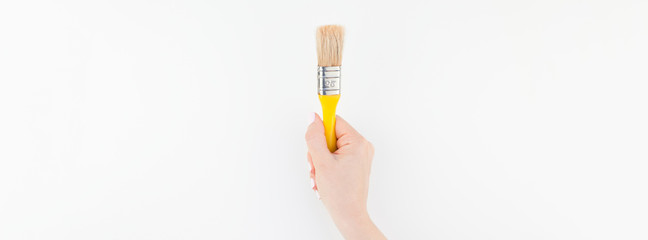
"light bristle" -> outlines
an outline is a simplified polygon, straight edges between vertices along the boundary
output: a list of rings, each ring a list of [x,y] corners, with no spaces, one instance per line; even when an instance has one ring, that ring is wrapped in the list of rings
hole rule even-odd
[[[317,46],[318,62],[318,66],[341,66],[343,46],[344,36],[344,27],[337,25],[327,25],[318,27],[316,35]]]

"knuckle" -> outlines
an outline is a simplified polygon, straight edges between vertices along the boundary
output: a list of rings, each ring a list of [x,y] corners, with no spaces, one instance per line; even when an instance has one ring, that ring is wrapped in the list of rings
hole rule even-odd
[[[310,130],[310,129],[305,133],[304,138],[307,142],[311,140],[315,137]]]

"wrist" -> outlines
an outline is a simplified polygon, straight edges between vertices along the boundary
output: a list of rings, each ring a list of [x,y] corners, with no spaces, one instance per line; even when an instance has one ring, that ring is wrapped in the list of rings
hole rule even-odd
[[[334,221],[337,227],[345,239],[349,240],[356,239],[384,239],[384,237],[380,231],[375,225],[371,219],[367,211],[362,211],[352,214],[348,214],[342,217],[334,218]]]
[[[372,222],[367,211],[349,212],[332,217],[337,226],[338,224],[338,228],[356,228],[364,226]]]

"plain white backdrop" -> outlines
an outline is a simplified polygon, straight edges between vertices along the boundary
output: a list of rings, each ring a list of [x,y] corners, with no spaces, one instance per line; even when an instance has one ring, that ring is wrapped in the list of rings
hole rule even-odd
[[[648,1],[142,1],[1,1],[0,6],[0,239],[342,239],[309,186],[304,135],[310,111],[321,111],[316,94],[315,27],[325,24],[343,24],[347,30],[343,64],[343,95],[337,111],[376,145],[368,208],[376,223],[390,239],[647,239],[648,230]]]

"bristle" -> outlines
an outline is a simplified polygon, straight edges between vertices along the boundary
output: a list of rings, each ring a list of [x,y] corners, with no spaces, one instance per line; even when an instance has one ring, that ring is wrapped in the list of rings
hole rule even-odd
[[[318,66],[341,66],[343,46],[344,36],[344,27],[337,25],[327,25],[318,27],[316,35],[317,46],[318,62]]]

